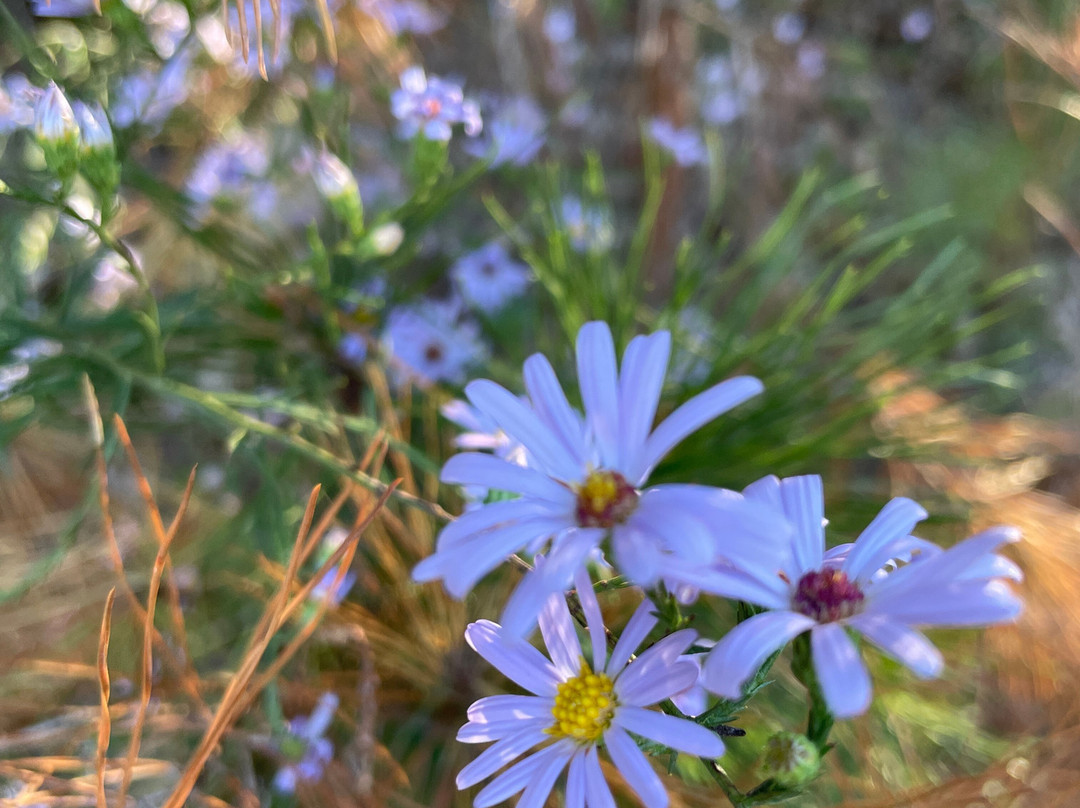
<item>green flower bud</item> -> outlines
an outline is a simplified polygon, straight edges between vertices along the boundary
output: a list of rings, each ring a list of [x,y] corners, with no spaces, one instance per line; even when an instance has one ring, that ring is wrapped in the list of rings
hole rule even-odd
[[[72,105],[80,133],[80,169],[83,175],[99,194],[104,205],[113,195],[119,182],[119,170],[111,127],[103,108],[98,103],[92,106],[76,101]]]
[[[817,776],[820,768],[820,755],[816,746],[804,735],[793,732],[779,732],[769,738],[765,745],[759,766],[760,776],[773,780],[782,787],[791,788],[805,784]]]
[[[36,104],[34,114],[34,132],[44,152],[47,165],[62,181],[69,181],[77,171],[79,159],[79,141],[80,131],[73,109],[61,90],[53,81]]]
[[[363,213],[361,199],[357,182],[350,168],[331,152],[324,150],[315,157],[313,168],[313,177],[319,191],[329,202],[336,215],[347,224],[354,236],[359,236],[363,231]]]

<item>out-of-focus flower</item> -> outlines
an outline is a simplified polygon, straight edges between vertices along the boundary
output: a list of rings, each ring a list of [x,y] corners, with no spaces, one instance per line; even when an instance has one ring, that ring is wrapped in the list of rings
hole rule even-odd
[[[356,332],[348,332],[339,339],[337,351],[339,357],[346,363],[350,365],[359,366],[366,360],[368,353],[368,342],[365,336]]]
[[[400,34],[429,35],[443,28],[447,21],[447,14],[417,0],[363,0],[362,7],[363,11],[379,20],[389,32],[396,35]]]
[[[475,102],[464,98],[461,86],[436,76],[426,76],[422,67],[415,66],[405,69],[400,78],[401,87],[391,95],[392,114],[400,121],[398,131],[400,136],[407,139],[421,133],[430,140],[447,141],[451,138],[453,125],[462,124],[467,135],[474,136],[481,132],[482,125],[479,108]]]
[[[34,108],[43,91],[31,83],[21,73],[14,73],[4,77],[0,87],[0,135],[7,134],[21,128],[31,126],[34,121]]]
[[[333,757],[333,744],[325,735],[331,724],[339,702],[337,695],[331,692],[322,694],[310,716],[295,718],[289,722],[289,735],[281,744],[281,752],[291,761],[279,769],[274,779],[274,785],[277,790],[286,793],[293,793],[298,782],[320,780],[326,766]]]
[[[370,234],[371,244],[376,254],[382,256],[388,256],[396,252],[403,242],[405,234],[403,227],[398,222],[388,222],[374,228]]]
[[[100,14],[100,6],[93,0],[30,0],[30,9],[32,14],[37,17],[73,18],[87,16],[94,14]]]
[[[466,369],[486,358],[487,350],[474,323],[460,320],[454,306],[430,302],[398,308],[390,312],[382,337],[383,344],[390,355],[392,375],[396,383],[400,385],[411,381],[423,385],[439,382],[461,383],[464,379]]]
[[[454,399],[440,407],[441,414],[447,419],[466,430],[455,438],[454,444],[458,449],[475,450],[491,450],[498,457],[520,466],[527,466],[527,453],[522,445],[514,441],[493,421],[467,402],[459,399]]]
[[[827,61],[827,54],[825,48],[818,43],[807,42],[800,45],[796,54],[796,64],[803,77],[811,81],[815,81],[825,76]]]
[[[598,748],[602,745],[618,772],[648,808],[666,808],[669,799],[662,782],[630,733],[692,755],[715,759],[724,753],[724,744],[714,732],[693,722],[648,709],[686,687],[698,675],[694,666],[678,659],[697,634],[688,628],[663,638],[636,657],[632,656],[657,621],[652,602],[645,600],[631,618],[609,657],[600,610],[587,575],[582,572],[576,581],[591,640],[591,661],[587,661],[562,593],[550,595],[541,605],[539,620],[550,661],[528,643],[485,619],[469,625],[465,637],[472,648],[504,675],[533,695],[497,695],[476,701],[468,710],[469,722],[458,731],[458,740],[468,743],[496,742],[458,773],[457,787],[464,790],[513,763],[477,794],[474,804],[479,807],[493,806],[524,790],[519,806],[542,806],[563,769],[568,766],[567,806],[612,806],[615,802],[599,765]],[[538,747],[537,751],[513,764],[522,754]]]
[[[329,606],[336,607],[341,603],[355,584],[357,577],[355,573],[347,571],[339,579],[340,568],[330,568],[311,591],[309,596],[312,601],[321,602],[324,598],[329,597]]]
[[[94,306],[103,311],[110,311],[118,305],[122,298],[136,289],[138,285],[126,264],[125,259],[115,253],[109,252],[98,264],[93,274],[94,283],[90,291],[89,297]]]
[[[806,19],[800,14],[793,12],[785,12],[774,19],[772,29],[774,39],[783,44],[792,45],[800,41],[806,32]]]
[[[703,120],[712,125],[728,125],[742,117],[756,98],[760,95],[765,83],[765,76],[761,68],[750,54],[734,51],[730,57],[718,56],[702,60],[698,67],[698,79],[701,90],[700,114]]]
[[[544,16],[542,25],[545,36],[555,45],[565,45],[573,42],[576,36],[576,17],[573,9],[563,6],[553,6],[547,10]]]
[[[465,301],[485,313],[493,313],[499,310],[510,300],[521,295],[530,281],[531,273],[527,266],[512,258],[500,242],[495,241],[464,255],[455,262],[449,271]]]
[[[718,572],[721,583],[715,592],[769,609],[739,624],[716,644],[706,661],[704,682],[709,689],[727,698],[740,698],[743,683],[750,679],[768,656],[797,636],[809,630],[814,672],[829,710],[839,718],[853,717],[866,711],[872,698],[868,672],[847,632],[853,630],[925,679],[938,676],[943,664],[941,654],[914,626],[978,626],[1011,620],[1019,614],[1023,605],[1002,579],[1022,579],[1017,565],[994,553],[999,546],[1020,539],[1015,528],[991,528],[945,551],[910,534],[916,523],[927,517],[925,511],[910,499],[896,498],[889,503],[853,543],[825,551],[822,483],[817,475],[782,479],[767,477],[746,488],[744,496],[785,516],[794,529],[787,560],[750,570]]]
[[[193,212],[198,220],[204,219],[209,212],[214,200],[221,197],[237,197],[250,190],[252,180],[264,177],[270,165],[270,148],[264,133],[234,130],[222,140],[210,146],[198,158],[185,184],[185,193],[193,204]]]
[[[359,189],[354,175],[349,167],[338,157],[333,152],[323,149],[317,153],[312,165],[313,171],[312,175],[317,188],[324,197],[331,200],[347,196],[359,195]]]
[[[911,11],[904,16],[901,22],[900,31],[902,37],[906,42],[917,43],[926,40],[932,33],[934,26],[934,15],[932,9],[924,6]]]
[[[701,135],[691,127],[676,128],[668,119],[654,118],[649,122],[648,129],[649,135],[654,142],[670,154],[679,165],[686,167],[702,164],[707,161],[707,151]]]
[[[38,100],[34,112],[34,131],[39,140],[52,144],[69,143],[73,145],[77,142],[80,130],[70,103],[55,82],[50,82],[48,87]]]
[[[536,103],[526,96],[518,96],[499,105],[493,116],[488,115],[484,138],[467,144],[466,151],[476,157],[488,157],[493,168],[506,164],[522,166],[532,161],[545,143],[546,118]]]
[[[190,16],[185,6],[171,0],[156,0],[144,14],[144,20],[149,37],[159,56],[163,59],[171,58],[175,53],[180,43],[190,30]]]
[[[552,58],[549,72],[546,78],[548,86],[557,93],[567,93],[575,86],[571,70],[581,59],[583,48],[577,38],[576,16],[574,10],[565,6],[553,6],[546,11],[543,20],[543,30],[552,47]]]
[[[653,468],[672,449],[695,430],[763,390],[759,380],[746,376],[729,379],[689,400],[652,429],[670,353],[670,335],[663,331],[631,340],[618,371],[611,332],[604,322],[583,325],[577,340],[578,377],[585,406],[584,422],[569,404],[548,360],[538,353],[525,361],[524,376],[531,407],[491,380],[475,380],[465,387],[470,403],[528,451],[529,468],[521,468],[491,455],[473,452],[456,454],[444,465],[440,479],[448,483],[486,486],[520,495],[516,499],[492,503],[465,514],[445,527],[437,538],[436,552],[412,571],[416,581],[441,579],[452,596],[463,597],[481,578],[517,550],[550,540],[551,546],[544,568],[530,571],[508,600],[500,621],[508,632],[521,636],[530,628],[547,596],[568,586],[573,575],[602,544],[610,548],[615,568],[632,583],[647,588],[667,579],[705,588],[711,565],[771,562],[790,531],[782,518],[732,492],[703,486],[675,485],[644,486]]]
[[[614,239],[614,230],[609,214],[604,210],[595,206],[585,206],[578,197],[568,195],[563,198],[561,205],[561,219],[570,237],[571,247],[578,252],[605,251],[612,246]]]
[[[61,353],[64,347],[58,342],[45,338],[30,338],[10,350],[10,359],[15,361],[0,363],[0,401],[9,398],[12,391],[17,385],[28,377],[33,363],[40,359],[52,357]]]
[[[72,108],[79,129],[81,146],[84,152],[114,152],[113,136],[109,122],[104,110],[100,104],[88,105],[79,101],[74,101]]]
[[[158,72],[145,67],[125,77],[118,85],[110,109],[113,121],[117,126],[126,127],[139,123],[153,130],[157,130],[173,110],[186,100],[189,88],[188,73],[192,56],[192,49],[190,46],[176,52]]]

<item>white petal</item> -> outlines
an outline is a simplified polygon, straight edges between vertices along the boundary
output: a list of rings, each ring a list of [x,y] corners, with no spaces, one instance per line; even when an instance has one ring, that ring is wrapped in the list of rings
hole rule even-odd
[[[697,634],[691,630],[683,630],[670,635],[649,648],[627,666],[615,681],[615,691],[621,704],[643,707],[650,706],[694,685],[698,681],[699,671],[694,663],[678,661],[678,656],[689,647]]]
[[[565,591],[571,584],[575,571],[585,563],[589,555],[602,540],[605,530],[596,528],[570,530],[551,550],[543,565],[527,573],[512,594],[504,607],[501,619],[504,631],[511,635],[522,637],[534,626],[545,601],[550,595]]]
[[[780,492],[784,506],[784,512],[794,528],[792,544],[794,567],[793,572],[802,573],[820,568],[825,542],[823,522],[824,518],[824,505],[822,479],[818,474],[786,478],[781,481]]]
[[[516,808],[543,808],[557,779],[576,750],[570,744],[566,744],[566,748],[561,749],[560,753],[552,755],[550,760],[537,772],[532,776],[531,781],[518,802]]]
[[[565,808],[586,808],[586,779],[585,758],[584,754],[577,754],[570,761],[567,779],[565,799]]]
[[[678,570],[675,576],[682,582],[696,587],[705,592],[722,596],[734,600],[743,600],[769,609],[785,609],[790,603],[790,587],[776,574],[765,577],[760,577],[729,567],[715,566],[706,568]]]
[[[679,407],[665,419],[647,439],[639,472],[636,482],[640,484],[663,457],[687,436],[725,412],[763,391],[764,387],[756,378],[743,376],[727,380],[695,396]]]
[[[850,579],[859,581],[866,580],[889,559],[882,556],[882,550],[893,542],[908,535],[917,523],[927,517],[926,511],[912,500],[900,497],[890,501],[860,535],[844,562],[843,569]]]
[[[626,732],[612,725],[605,733],[604,738],[609,755],[625,781],[638,796],[647,808],[668,808],[668,795],[660,780],[646,757]]]
[[[654,614],[656,607],[647,597],[639,606],[625,626],[607,663],[605,671],[609,676],[617,676],[627,664],[634,653],[658,622],[658,618]]]
[[[558,670],[567,679],[577,676],[580,671],[583,656],[579,640],[563,594],[559,593],[548,597],[539,616],[539,624],[544,641],[553,662]]]
[[[880,597],[872,590],[863,614],[887,616],[904,623],[924,626],[951,627],[978,626],[1010,621],[1016,618],[1023,610],[1023,602],[1002,581],[962,580],[948,585],[933,580],[924,584],[910,579],[911,586],[890,588],[886,596]]]
[[[525,360],[523,372],[526,389],[533,406],[541,419],[561,441],[567,452],[583,466],[587,459],[583,455],[585,444],[580,418],[570,405],[549,361],[542,354],[536,354]]]
[[[507,390],[494,382],[481,379],[469,383],[464,390],[474,406],[493,421],[511,438],[524,446],[537,466],[539,470],[566,482],[577,483],[583,478],[584,469],[578,460],[567,452],[553,432],[541,421],[538,415]]]
[[[768,475],[747,486],[742,493],[747,499],[758,503],[777,513],[783,512],[783,502],[780,492],[780,479],[774,475]]]
[[[456,738],[463,743],[484,743],[501,740],[514,735],[528,728],[542,731],[551,725],[551,715],[540,718],[509,718],[486,721],[469,721],[459,729]],[[549,703],[553,706],[555,700],[551,699]]]
[[[752,617],[736,626],[718,642],[706,659],[703,670],[703,682],[708,689],[728,699],[735,700],[741,698],[743,685],[754,675],[769,656],[792,639],[815,625],[815,621],[807,616],[788,611],[770,611]]]
[[[493,455],[475,452],[466,452],[453,455],[443,467],[440,478],[445,483],[482,486],[538,498],[566,508],[569,513],[575,503],[575,495],[568,487],[537,471],[510,463]]]
[[[837,718],[850,718],[864,713],[870,705],[872,692],[869,674],[854,644],[846,633],[842,625],[835,623],[816,626],[811,632],[811,647],[814,670],[828,708]]]
[[[523,640],[507,635],[498,625],[486,620],[481,620],[469,625],[466,629],[465,636],[468,643],[477,653],[508,678],[536,695],[554,696],[560,680],[554,667],[539,651]]]
[[[586,414],[586,421],[600,449],[602,465],[607,468],[620,468],[618,379],[614,345],[608,325],[602,322],[591,322],[585,324],[578,333],[576,348],[578,378]]]
[[[661,331],[649,336],[638,336],[631,340],[624,354],[619,379],[620,438],[623,454],[622,463],[632,481],[640,472],[640,459],[656,413],[670,356],[671,339],[668,331]]]
[[[466,512],[445,526],[438,535],[436,546],[438,550],[447,550],[476,534],[536,516],[550,516],[555,512],[550,504],[538,501],[517,499],[517,500],[488,503],[480,507]]]
[[[918,676],[925,679],[938,677],[943,667],[943,659],[939,650],[922,634],[899,623],[882,617],[876,618],[865,615],[857,615],[846,622],[857,630],[881,650],[910,669]]]
[[[599,763],[598,755],[595,745],[587,749],[584,760],[586,797],[589,808],[616,808],[616,805]]]
[[[724,744],[716,733],[689,720],[638,707],[624,706],[617,712],[616,721],[621,727],[640,736],[665,745],[678,751],[707,758],[718,758],[724,754]]]
[[[552,699],[532,696],[501,694],[479,699],[468,708],[466,717],[476,722],[544,717],[550,715],[553,704]]]
[[[475,808],[489,808],[518,793],[537,777],[541,775],[554,760],[558,760],[560,756],[569,757],[564,747],[557,744],[546,748],[517,763],[497,777],[476,796],[474,803]]]
[[[592,646],[593,670],[598,671],[603,669],[607,651],[607,639],[600,607],[586,566],[582,565],[576,571],[574,577],[574,585],[585,616]]]
[[[491,775],[530,749],[541,744],[550,739],[550,735],[544,732],[543,728],[534,728],[530,727],[499,741],[481,753],[478,757],[461,769],[455,781],[458,789],[467,788]]]

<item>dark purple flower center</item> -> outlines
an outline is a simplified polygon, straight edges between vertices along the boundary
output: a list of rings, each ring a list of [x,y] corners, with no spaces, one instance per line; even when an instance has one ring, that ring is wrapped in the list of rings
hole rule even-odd
[[[433,363],[440,361],[443,357],[443,350],[438,344],[432,343],[427,345],[423,354],[426,361]]]
[[[861,610],[865,597],[858,585],[851,581],[845,572],[833,569],[808,572],[798,582],[793,600],[793,609],[820,622],[832,622],[852,616]]]
[[[577,490],[577,498],[576,515],[579,526],[609,528],[626,520],[637,507],[639,495],[636,489],[619,473],[615,471],[597,470],[590,473],[584,482]]]

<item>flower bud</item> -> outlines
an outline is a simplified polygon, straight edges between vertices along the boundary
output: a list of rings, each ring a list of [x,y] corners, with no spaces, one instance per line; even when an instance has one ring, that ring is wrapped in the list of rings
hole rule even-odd
[[[759,769],[762,777],[774,780],[781,787],[792,788],[805,784],[817,776],[820,766],[820,755],[816,746],[804,735],[792,732],[779,732],[769,738],[764,747]]]
[[[389,222],[374,229],[370,235],[370,242],[375,254],[382,256],[388,256],[397,251],[404,239],[404,230],[398,222]]]
[[[313,165],[313,177],[318,190],[330,203],[334,211],[349,227],[353,234],[358,236],[363,230],[362,205],[357,181],[350,168],[332,152],[323,149],[315,158]]]
[[[73,109],[61,90],[53,81],[42,95],[35,106],[34,117],[34,131],[39,143],[43,148],[47,164],[61,180],[69,180],[74,174],[78,166],[80,130]]]
[[[117,162],[112,130],[104,110],[100,104],[88,105],[76,100],[72,106],[80,132],[80,171],[101,197],[103,205],[114,193],[119,182],[119,166]]]

